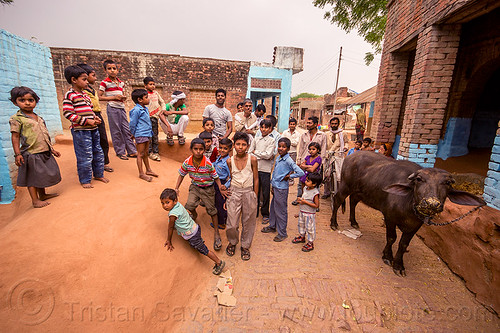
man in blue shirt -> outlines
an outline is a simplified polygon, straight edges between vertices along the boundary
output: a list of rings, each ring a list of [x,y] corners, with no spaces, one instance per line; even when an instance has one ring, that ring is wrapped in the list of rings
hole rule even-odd
[[[260,232],[269,233],[278,231],[278,233],[273,240],[276,242],[280,242],[287,238],[287,234],[286,230],[287,226],[287,209],[289,186],[289,179],[303,176],[304,172],[291,158],[288,154],[291,145],[291,141],[287,138],[280,138],[278,142],[278,146],[277,150],[279,155],[276,159],[272,176],[271,182],[273,197],[271,204],[270,213],[269,226],[264,227]]]
[[[233,145],[231,140],[227,138],[222,138],[219,142],[218,156],[216,160],[213,164],[221,182],[228,189],[230,185],[230,176],[231,174],[227,162],[231,150]],[[227,210],[224,208],[226,200],[221,194],[219,189],[217,185],[215,185],[215,203],[217,210],[218,223],[219,229],[225,229],[226,225],[227,215]],[[212,222],[211,224],[212,228],[213,226]]]

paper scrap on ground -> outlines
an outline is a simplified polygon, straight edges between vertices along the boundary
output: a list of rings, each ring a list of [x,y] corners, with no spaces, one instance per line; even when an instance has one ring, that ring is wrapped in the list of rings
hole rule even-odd
[[[341,234],[343,234],[348,237],[354,239],[356,239],[362,236],[362,234],[359,230],[355,229],[348,229],[341,231],[337,231]]]
[[[232,295],[233,289],[233,285],[232,278],[230,270],[226,270],[226,271],[221,273],[217,283],[217,289],[213,295],[217,297],[218,305],[230,306],[232,307],[236,306],[236,298]]]

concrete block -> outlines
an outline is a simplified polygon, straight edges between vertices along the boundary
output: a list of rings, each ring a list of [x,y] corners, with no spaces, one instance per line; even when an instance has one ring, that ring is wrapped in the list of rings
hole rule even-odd
[[[499,154],[500,154],[500,145],[494,145],[492,149],[492,153]]]
[[[484,184],[486,186],[495,187],[498,182],[498,181],[492,178],[489,177],[485,179]]]
[[[484,190],[484,194],[485,193],[493,197],[493,198],[497,198],[500,199],[500,188],[496,188],[488,186],[486,186]]]
[[[495,146],[496,145],[500,145],[500,135],[497,135],[494,141]]]
[[[490,160],[493,162],[498,163],[500,163],[500,154],[496,153],[493,153],[491,156]]]
[[[487,173],[487,177],[495,180],[499,182],[500,182],[500,172],[496,171],[489,170]]]

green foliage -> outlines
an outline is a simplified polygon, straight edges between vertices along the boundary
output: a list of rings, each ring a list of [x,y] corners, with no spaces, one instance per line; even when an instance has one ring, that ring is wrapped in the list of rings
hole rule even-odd
[[[336,24],[342,29],[349,32],[355,29],[361,37],[373,47],[376,54],[382,52],[382,44],[384,36],[387,17],[387,10],[386,8],[388,0],[314,0],[313,5],[319,8],[325,8],[325,6],[332,6],[325,13],[324,18],[332,23]],[[368,65],[373,59],[374,53],[367,53],[365,56],[365,61]]]
[[[0,0],[0,4],[12,4],[13,2],[13,0]]]
[[[310,93],[301,93],[291,98],[291,102],[297,101],[300,98],[314,98],[323,97],[322,95],[318,95]]]

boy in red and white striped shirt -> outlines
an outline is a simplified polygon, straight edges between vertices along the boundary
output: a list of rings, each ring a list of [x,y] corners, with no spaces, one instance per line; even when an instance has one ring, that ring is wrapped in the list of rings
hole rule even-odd
[[[103,66],[108,76],[106,79],[102,81],[99,87],[99,100],[106,101],[108,102],[107,109],[108,122],[114,150],[117,156],[123,160],[128,160],[128,157],[136,157],[137,153],[136,148],[132,140],[132,136],[130,131],[128,119],[126,114],[124,101],[127,97],[123,95],[124,82],[117,78],[118,70],[117,66],[113,60],[104,60]]]
[[[63,102],[63,114],[71,123],[71,131],[73,138],[73,142],[75,153],[77,160],[77,169],[80,182],[83,188],[92,188],[91,180],[92,176],[97,180],[107,183],[110,181],[103,176],[104,170],[104,155],[100,143],[100,138],[97,125],[101,123],[101,119],[95,115],[92,109],[92,103],[90,97],[83,93],[83,89],[87,88],[88,83],[86,71],[79,66],[73,65],[65,68],[64,73],[67,82],[71,84],[72,88],[66,93]]]

